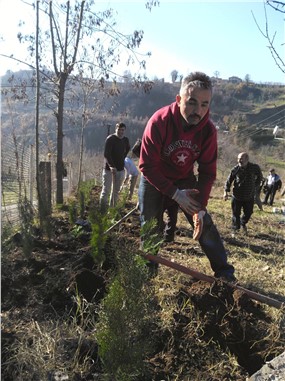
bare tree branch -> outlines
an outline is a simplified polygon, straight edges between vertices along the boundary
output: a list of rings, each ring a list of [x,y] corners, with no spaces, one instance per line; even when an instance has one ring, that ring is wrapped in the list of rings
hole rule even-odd
[[[267,16],[266,7],[265,3],[264,3],[265,25],[265,30],[262,29],[257,21],[255,16],[253,12],[251,12],[253,16],[256,25],[263,37],[267,40],[269,44],[268,47],[273,58],[278,68],[284,73],[285,73],[285,62],[284,60],[278,52],[275,43],[276,31],[275,31],[272,36],[269,31],[269,25]],[[275,1],[271,1],[267,0],[266,3],[275,9],[280,11],[280,10],[273,7],[271,3],[277,3],[280,5],[285,6],[285,3],[283,3]]]
[[[281,13],[285,13],[285,3],[280,1],[270,0],[266,0],[266,4],[268,5],[275,10],[281,12]]]

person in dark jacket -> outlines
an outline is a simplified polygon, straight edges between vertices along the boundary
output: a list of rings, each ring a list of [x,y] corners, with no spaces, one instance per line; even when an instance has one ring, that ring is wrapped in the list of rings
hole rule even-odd
[[[108,136],[105,142],[104,155],[104,166],[102,176],[102,188],[100,196],[100,206],[102,211],[105,212],[109,206],[115,206],[117,202],[119,192],[121,188],[125,176],[124,161],[130,149],[129,139],[125,135],[126,125],[123,123],[117,123],[115,129],[115,133]]]
[[[167,197],[178,205],[194,230],[193,239],[199,241],[202,249],[207,256],[215,276],[223,278],[229,281],[235,281],[234,272],[234,267],[228,263],[226,251],[218,231],[206,209],[211,189],[216,177],[217,149],[217,130],[209,116],[209,110],[212,97],[212,85],[210,77],[200,72],[194,72],[183,78],[179,92],[176,96],[175,102],[156,111],[149,120],[143,133],[139,167],[142,174],[139,187],[139,205],[142,228],[149,221],[153,220],[157,222],[156,232],[162,234],[164,198]],[[198,173],[196,178],[193,168],[196,164]],[[142,247],[148,237],[142,236]]]
[[[269,205],[272,206],[273,204],[276,192],[281,190],[282,184],[282,182],[279,175],[275,173],[275,169],[273,168],[269,170],[269,174],[267,178],[265,183],[265,187],[266,191],[265,196],[263,203],[265,205],[267,205],[269,198]]]
[[[258,207],[260,211],[263,211],[263,204],[260,197],[261,193],[261,191],[263,188],[265,181],[266,181],[265,178],[262,178],[262,180],[260,184],[258,184],[255,190],[255,197],[254,199],[255,203]]]
[[[250,163],[248,153],[243,152],[238,155],[238,164],[231,171],[226,181],[224,191],[224,200],[228,199],[231,186],[233,182],[233,194],[231,203],[232,211],[232,229],[236,231],[242,228],[247,235],[247,229],[246,225],[250,219],[253,212],[254,203],[256,188],[261,184],[263,177],[260,167],[256,164]],[[241,216],[242,209],[244,214]]]

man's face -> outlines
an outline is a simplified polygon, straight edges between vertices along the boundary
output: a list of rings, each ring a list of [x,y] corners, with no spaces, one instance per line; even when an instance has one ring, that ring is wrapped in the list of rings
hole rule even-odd
[[[245,167],[247,165],[248,161],[248,156],[245,154],[239,154],[238,157],[238,165],[241,167]]]
[[[176,101],[180,109],[180,112],[182,116],[187,123],[188,124],[193,126],[197,125],[200,121],[206,114],[209,109],[210,104],[212,96],[212,92],[208,89],[204,89],[195,87],[196,88],[189,88],[188,93],[182,96],[178,95],[176,97]]]
[[[116,128],[116,134],[121,140],[124,136],[125,132],[125,127],[118,127],[120,128]]]

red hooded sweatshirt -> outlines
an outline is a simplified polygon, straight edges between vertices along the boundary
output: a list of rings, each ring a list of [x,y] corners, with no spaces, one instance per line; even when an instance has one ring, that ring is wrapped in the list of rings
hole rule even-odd
[[[139,167],[144,177],[156,188],[162,193],[172,198],[177,188],[182,189],[187,189],[196,188],[201,192],[195,198],[201,203],[202,208],[206,208],[212,186],[216,178],[217,144],[217,132],[215,126],[209,118],[209,111],[198,125],[191,127],[186,131],[184,131],[181,120],[181,116],[179,108],[176,102],[170,105],[162,108],[154,113],[147,124],[142,138],[142,142]],[[194,164],[196,161],[198,165],[197,170],[197,183],[194,174]]]

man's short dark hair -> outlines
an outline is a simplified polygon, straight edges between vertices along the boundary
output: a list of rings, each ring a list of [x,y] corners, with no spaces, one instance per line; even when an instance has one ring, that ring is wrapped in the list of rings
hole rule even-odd
[[[116,123],[116,129],[121,128],[126,128],[126,125],[122,122],[118,123]]]
[[[193,72],[188,75],[182,79],[180,90],[180,95],[182,95],[186,94],[189,88],[199,87],[198,88],[213,90],[212,89],[212,82],[210,77],[204,73],[200,72],[196,71],[198,72]]]

